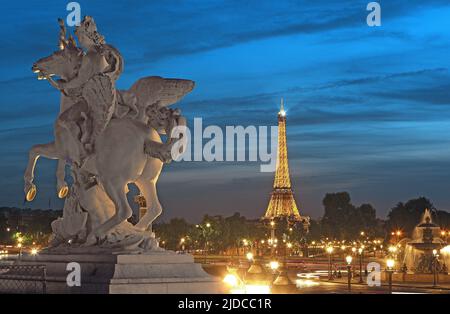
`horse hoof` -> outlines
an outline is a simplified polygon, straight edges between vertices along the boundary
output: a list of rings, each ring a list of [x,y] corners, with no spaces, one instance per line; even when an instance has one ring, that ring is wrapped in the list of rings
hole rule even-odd
[[[31,185],[26,194],[26,200],[29,202],[33,201],[36,195],[37,191],[36,187],[32,182]]]
[[[69,190],[67,186],[64,186],[60,188],[58,192],[58,197],[61,199],[65,198],[68,194]]]
[[[96,245],[98,241],[96,236],[93,234],[89,234],[85,242],[82,246],[86,247],[87,246],[92,246]]]

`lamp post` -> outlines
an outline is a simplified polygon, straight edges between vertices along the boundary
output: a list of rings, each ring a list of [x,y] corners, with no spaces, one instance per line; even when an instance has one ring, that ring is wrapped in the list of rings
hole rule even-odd
[[[363,283],[363,279],[362,278],[363,274],[362,267],[362,262],[363,248],[359,248],[358,250],[359,258],[359,283]]]
[[[270,237],[271,241],[271,255],[273,258],[274,254],[274,252],[275,246],[274,248],[275,231],[275,224],[274,220],[272,220],[270,221],[271,235]]]
[[[347,267],[348,284],[348,290],[350,293],[351,289],[351,279],[352,275],[351,271],[352,257],[353,256],[349,255],[346,257]]]
[[[201,225],[196,225],[197,228],[201,229],[202,233],[203,236],[205,241],[204,248],[204,262],[206,265],[207,256],[208,238],[208,232],[210,232],[211,226],[212,225],[208,222],[205,224],[206,228]],[[207,229],[209,230],[206,230]]]
[[[438,258],[438,253],[436,249],[435,249],[432,251],[433,255],[433,287],[436,287],[438,282],[437,266]]]
[[[185,242],[186,240],[183,236],[180,240],[181,249],[184,254],[185,252]]]
[[[329,246],[328,246],[326,250],[329,256],[328,275],[328,280],[333,280],[332,267],[332,259],[333,247]]]
[[[21,260],[22,255],[23,241],[23,237],[21,236],[20,235],[17,239],[18,244],[17,245],[18,249],[19,247],[19,260]]]
[[[394,259],[388,259],[386,262],[386,272],[388,276],[389,295],[390,294],[392,294],[392,275],[394,271],[395,261]]]
[[[278,268],[279,268],[279,262],[275,260],[271,261],[270,261],[269,265],[272,271],[272,283],[275,280]]]

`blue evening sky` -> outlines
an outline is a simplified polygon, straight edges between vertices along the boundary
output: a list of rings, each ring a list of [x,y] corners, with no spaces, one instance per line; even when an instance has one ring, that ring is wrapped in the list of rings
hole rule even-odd
[[[284,96],[288,113],[288,140],[291,174],[298,204],[303,214],[318,218],[323,212],[321,201],[326,192],[349,191],[355,204],[367,202],[375,206],[381,218],[398,202],[421,196],[428,196],[439,209],[450,210],[450,57],[450,2],[446,1],[380,1],[382,9],[382,27],[367,27],[367,1],[354,0],[278,1],[97,1],[80,1],[83,15],[92,15],[109,43],[115,46],[125,57],[125,70],[118,83],[124,90],[140,77],[154,75],[192,79],[197,83],[195,90],[177,105],[189,119],[202,116],[204,124],[231,125],[275,125],[279,99]],[[34,144],[53,140],[52,126],[59,108],[57,92],[45,81],[38,81],[30,69],[33,62],[55,50],[58,36],[57,18],[67,16],[65,5],[70,1],[3,1],[0,34],[0,206],[23,206],[22,178],[27,159],[27,150]],[[165,209],[163,219],[181,215],[194,222],[204,214],[231,214],[238,211],[249,217],[258,217],[265,212],[274,174],[259,172],[259,163],[229,163],[187,162],[166,165],[159,183],[160,198]],[[62,203],[56,197],[54,173],[56,162],[40,159],[36,170],[37,196],[34,202],[25,206],[47,209],[50,199],[52,208],[60,208]]]

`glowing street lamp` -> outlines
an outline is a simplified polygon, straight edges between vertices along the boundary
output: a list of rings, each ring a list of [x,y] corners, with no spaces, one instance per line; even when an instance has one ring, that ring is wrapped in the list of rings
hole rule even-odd
[[[333,248],[332,246],[328,246],[326,249],[327,254],[328,252],[329,258],[329,265],[328,270],[329,268],[328,277],[329,277],[328,280],[333,280],[332,267],[332,258]]]
[[[180,242],[181,248],[184,253],[185,250],[185,244],[186,240],[183,236],[180,240]]]
[[[32,248],[31,251],[31,255],[37,255],[38,251],[36,248]]]
[[[388,275],[389,293],[390,294],[392,294],[392,275],[394,271],[395,261],[394,259],[388,259],[386,262],[386,271]]]
[[[238,286],[239,282],[239,281],[236,275],[232,274],[228,274],[224,277],[223,281],[224,283],[228,285],[228,286],[233,288]]]
[[[247,260],[251,262],[254,258],[254,257],[253,253],[249,252],[246,254],[246,256]]]
[[[438,256],[439,258],[438,252],[435,248],[432,252],[433,256],[433,287],[436,287],[437,285],[438,277],[437,270]]]
[[[391,245],[390,247],[389,245],[388,251],[393,254],[395,254],[397,251],[398,250],[396,246]]]
[[[352,275],[351,270],[352,259],[353,259],[351,255],[347,255],[349,256],[346,256],[347,268],[348,284],[348,290],[350,293],[351,289],[351,279]]]
[[[277,261],[270,261],[269,265],[272,271],[275,272],[279,267],[279,262]]]
[[[358,249],[359,259],[359,267],[360,265],[359,274],[359,283],[363,283],[362,275],[363,277],[362,266],[363,250],[363,246],[362,246]]]

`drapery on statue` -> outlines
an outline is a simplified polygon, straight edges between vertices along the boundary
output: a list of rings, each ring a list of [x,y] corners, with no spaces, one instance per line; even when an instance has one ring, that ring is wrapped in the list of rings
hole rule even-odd
[[[166,108],[178,101],[194,88],[194,82],[189,80],[148,77],[139,79],[128,91],[115,90],[115,82],[123,69],[123,61],[119,52],[113,47],[105,43],[104,37],[98,33],[94,20],[86,16],[74,32],[81,47],[77,47],[73,37],[66,38],[64,23],[60,19],[59,51],[34,63],[32,69],[40,79],[46,79],[61,92],[60,113],[54,125],[54,142],[32,146],[30,151],[28,164],[24,177],[25,184],[24,189],[27,201],[32,201],[36,194],[36,187],[33,183],[35,164],[40,156],[58,160],[57,176],[57,193],[60,198],[66,197],[62,216],[52,223],[53,235],[49,250],[58,251],[68,250],[85,252],[107,250],[142,251],[160,249],[150,226],[163,210],[157,196],[156,183],[163,165],[182,153],[186,147],[186,138],[181,134],[175,139],[171,135],[175,127],[186,125],[186,121],[178,109]],[[132,210],[127,200],[127,183],[134,183],[146,199],[147,213],[134,226],[126,220],[132,216]],[[65,166],[70,165],[73,184],[69,187],[65,180]],[[167,134],[167,140],[163,143],[159,134]],[[53,76],[59,77],[58,81],[53,80]]]

